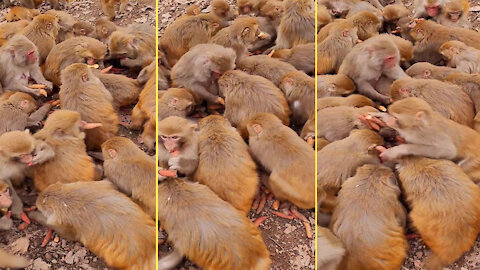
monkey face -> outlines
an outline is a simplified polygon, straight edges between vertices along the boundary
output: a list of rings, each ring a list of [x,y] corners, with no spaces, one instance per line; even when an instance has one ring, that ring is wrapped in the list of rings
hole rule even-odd
[[[435,17],[439,14],[440,10],[440,6],[435,0],[435,2],[434,4],[430,4],[426,3],[425,5],[425,9],[429,17]]]
[[[9,187],[8,186],[5,182],[1,182],[0,184],[2,184],[3,188],[4,189],[0,191],[0,208],[8,208],[10,207],[12,203],[12,199],[10,195]]]
[[[181,142],[181,137],[176,135],[170,136],[160,135],[162,136],[160,136],[163,142],[163,144],[165,148],[169,153],[173,153],[180,150]]]

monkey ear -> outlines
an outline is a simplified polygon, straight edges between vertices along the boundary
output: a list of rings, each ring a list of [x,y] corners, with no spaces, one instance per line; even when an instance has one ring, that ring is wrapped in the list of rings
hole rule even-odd
[[[105,36],[108,32],[108,29],[106,27],[102,27],[101,30],[101,31]]]
[[[20,103],[20,107],[23,109],[28,105],[28,101],[26,100],[22,100]]]
[[[134,48],[138,48],[139,46],[140,40],[136,38],[133,38],[130,43],[130,45]]]
[[[242,37],[246,37],[250,32],[250,28],[249,27],[245,27],[242,31],[241,35]]]
[[[415,114],[415,119],[419,121],[424,121],[425,119],[425,113],[424,111],[420,111]]]
[[[258,134],[260,134],[263,130],[262,126],[258,124],[253,124],[252,127],[254,131]]]
[[[431,70],[428,70],[428,69],[424,71],[424,77],[425,77],[427,78],[431,76]]]
[[[345,30],[344,32],[343,30],[343,37],[348,37],[350,35],[350,31],[349,30]]]
[[[212,23],[211,26],[212,24],[212,28],[216,29],[220,27],[220,24],[216,23]]]
[[[179,98],[174,98],[170,99],[170,105],[175,106],[177,105],[179,100],[177,99]]]
[[[113,149],[108,149],[108,154],[110,157],[111,158],[115,158],[117,155],[117,151]]]
[[[83,82],[87,82],[89,80],[88,75],[87,73],[86,73],[82,75],[81,78]]]
[[[65,136],[65,134],[64,130],[63,130],[59,128],[55,130],[54,135],[59,136],[57,137],[61,137]]]
[[[403,87],[402,89],[401,87],[399,91],[403,94],[409,95],[411,92],[409,88]]]
[[[51,30],[53,28],[53,24],[51,23],[47,23],[46,25],[46,29],[49,30]]]
[[[85,29],[81,29],[80,32],[81,35],[85,35],[86,33],[85,34]]]

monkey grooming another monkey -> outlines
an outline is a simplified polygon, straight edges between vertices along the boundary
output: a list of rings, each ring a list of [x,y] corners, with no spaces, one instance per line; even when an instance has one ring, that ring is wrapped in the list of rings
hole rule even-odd
[[[443,43],[439,50],[440,54],[445,57],[448,61],[448,66],[456,69],[461,72],[470,73],[480,73],[480,50],[466,45],[462,42],[453,40]]]
[[[252,75],[256,75],[261,76],[269,80],[278,86],[285,75],[290,72],[297,71],[292,65],[286,62],[264,55],[255,55],[242,58],[237,61],[237,69],[243,71]]]
[[[316,75],[317,85],[317,97],[319,98],[333,96],[341,96],[348,95],[352,93],[357,89],[353,81],[347,76],[343,74],[337,74],[335,75]]]
[[[230,203],[237,209],[243,213],[248,214],[255,196],[259,187],[259,178],[256,165],[248,151],[248,147],[238,133],[223,116],[211,115],[199,121],[198,147],[199,157],[198,167],[194,174],[193,179],[207,186],[221,198]]]
[[[173,269],[182,259],[183,255],[203,269],[218,269],[241,270],[249,269],[256,270],[270,270],[270,263],[269,252],[264,243],[260,232],[249,219],[227,202],[221,199],[205,185],[178,179],[168,178],[158,184],[158,215],[160,223],[168,234],[174,248],[174,252],[160,259],[158,263],[159,269]]]
[[[156,41],[155,28],[148,25],[136,24],[132,24],[124,29],[118,29],[110,35],[109,40],[108,47],[111,58],[120,58],[120,65],[130,68],[143,68],[149,64],[156,54]]]
[[[315,69],[315,43],[309,43],[296,46],[291,49],[287,49],[275,50],[273,54],[272,53],[272,58],[278,58],[283,61],[288,63],[295,67],[296,69],[304,72],[307,74],[313,74]]]

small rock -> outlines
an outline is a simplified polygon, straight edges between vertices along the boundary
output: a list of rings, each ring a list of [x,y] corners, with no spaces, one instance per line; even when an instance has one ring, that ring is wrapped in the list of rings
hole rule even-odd
[[[52,265],[48,264],[41,259],[42,258],[37,258],[33,263],[33,269],[36,270],[49,270],[51,266]]]

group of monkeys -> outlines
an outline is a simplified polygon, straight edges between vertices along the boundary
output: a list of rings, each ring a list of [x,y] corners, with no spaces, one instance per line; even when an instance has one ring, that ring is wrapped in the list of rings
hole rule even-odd
[[[168,235],[173,251],[159,258],[159,269],[173,269],[185,256],[202,269],[266,270],[271,268],[270,254],[257,227],[268,217],[263,215],[253,222],[246,216],[251,209],[260,214],[268,200],[273,200],[271,213],[286,219],[298,218],[304,224],[307,237],[313,238],[313,231],[308,218],[297,209],[315,209],[315,153],[314,149],[315,121],[315,0],[237,0],[234,7],[224,0],[212,0],[203,12],[197,4],[190,5],[184,14],[168,26],[159,38],[158,143],[159,180],[158,197],[158,217],[160,226]]]
[[[317,144],[318,240],[317,245],[318,269],[327,270],[339,269],[360,270],[365,269],[386,270],[401,269],[408,252],[408,239],[420,237],[432,252],[423,263],[424,270],[439,270],[451,264],[472,248],[480,230],[480,135],[480,33],[472,29],[468,18],[469,4],[467,0],[416,0],[410,11],[398,0],[384,3],[374,0],[319,0],[317,18],[319,23],[317,65]]]
[[[79,21],[65,11],[51,9],[42,14],[36,7],[43,1],[20,1],[21,6],[11,6],[5,17],[8,22],[0,24],[0,207],[0,230],[10,230],[13,225],[12,218],[24,221],[15,229],[24,230],[32,220],[50,228],[41,246],[47,245],[53,230],[66,239],[80,242],[88,249],[105,260],[106,264],[117,269],[154,269],[156,264],[156,191],[156,160],[143,151],[130,139],[118,136],[118,125],[122,124],[131,129],[144,130],[139,139],[150,152],[154,149],[156,137],[155,123],[156,117],[155,102],[150,103],[156,92],[156,31],[154,26],[133,24],[121,28],[110,20],[116,17],[107,11],[110,5],[120,2],[120,10],[124,9],[128,1],[102,1],[107,18],[98,19],[93,25],[86,21]],[[34,187],[39,193],[35,206],[25,208],[14,187],[20,187],[26,177],[33,179]],[[0,267],[20,268],[27,267],[30,263],[26,258],[9,254],[0,249]],[[133,106],[131,123],[119,123],[120,108]],[[53,7],[58,8],[58,1],[51,1]],[[128,77],[119,73],[133,75]]]

